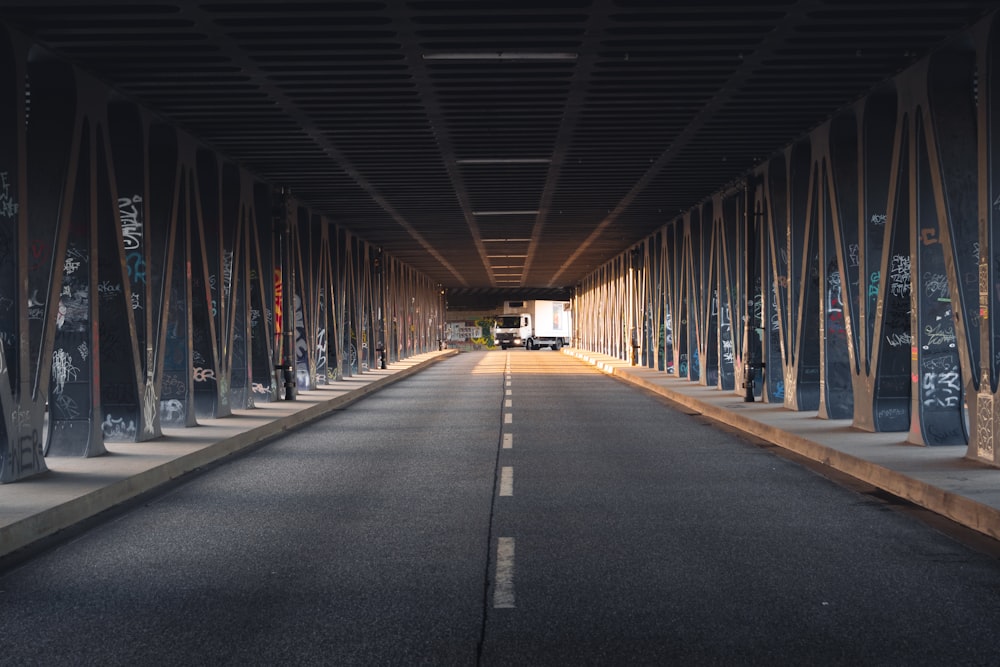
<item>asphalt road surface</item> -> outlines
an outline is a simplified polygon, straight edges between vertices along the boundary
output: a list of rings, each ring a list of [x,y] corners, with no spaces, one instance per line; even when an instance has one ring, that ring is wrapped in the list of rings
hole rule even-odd
[[[852,490],[570,358],[548,350],[460,354],[290,435],[201,474],[0,576],[0,665],[1000,665],[1000,560],[957,542],[872,495]]]

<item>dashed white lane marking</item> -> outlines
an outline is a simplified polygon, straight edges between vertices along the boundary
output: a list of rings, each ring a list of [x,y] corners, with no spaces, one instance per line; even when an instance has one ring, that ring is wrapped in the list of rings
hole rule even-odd
[[[506,389],[505,394],[507,396],[511,396],[512,394],[512,390],[510,389]]]
[[[514,565],[515,541],[513,537],[499,537],[498,542],[494,594],[494,608],[515,608],[514,584]]]
[[[501,468],[501,475],[499,495],[502,497],[513,497],[513,467],[510,466],[506,466]]]
[[[512,399],[506,399],[505,402],[505,407],[507,408],[511,408],[512,406]]]
[[[502,441],[502,449],[512,449],[513,443],[513,434],[509,433],[504,433]]]
[[[504,423],[507,424],[512,424],[512,414],[510,413],[505,413],[504,416]]]

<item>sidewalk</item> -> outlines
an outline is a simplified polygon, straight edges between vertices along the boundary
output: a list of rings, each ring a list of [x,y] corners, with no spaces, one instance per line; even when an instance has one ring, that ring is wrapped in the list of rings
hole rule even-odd
[[[1000,470],[965,458],[966,445],[925,447],[905,444],[905,433],[873,433],[852,429],[850,420],[819,420],[816,411],[798,412],[768,403],[746,403],[736,394],[704,386],[643,367],[632,367],[627,362],[601,354],[566,348],[564,352],[591,364],[608,374],[652,391],[715,420],[819,462],[946,517],[958,523],[1000,540]]]
[[[230,417],[219,419],[199,419],[199,426],[185,429],[163,428],[164,438],[142,443],[107,443],[108,455],[92,458],[46,457],[49,472],[36,477],[0,486],[0,559],[192,471],[262,442],[283,432],[320,418],[390,384],[405,378],[457,352],[453,349],[417,355],[389,365],[386,370],[377,369],[309,391],[299,391],[297,400],[261,404],[250,410],[238,410]]]

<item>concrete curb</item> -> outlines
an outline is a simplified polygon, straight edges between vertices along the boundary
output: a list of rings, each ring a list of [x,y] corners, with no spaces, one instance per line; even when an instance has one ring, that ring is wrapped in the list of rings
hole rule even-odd
[[[445,350],[428,359],[420,361],[360,386],[356,389],[200,447],[138,472],[120,474],[118,479],[19,520],[0,526],[0,559],[53,536],[57,533],[199,469],[262,443],[287,431],[302,427],[387,386],[402,380],[440,361],[458,354],[458,350]],[[42,477],[46,483],[61,474],[51,471]],[[164,440],[168,440],[187,430],[173,430]],[[11,486],[25,488],[33,481],[27,480]],[[231,417],[216,421],[223,423]]]
[[[659,384],[650,382],[631,371],[628,362],[603,359],[579,350],[564,350],[564,352],[594,366],[605,373],[658,394],[714,420],[830,467],[943,516],[955,522],[996,539],[1000,539],[1000,509],[982,503],[857,456],[838,450],[806,437],[765,423],[746,414],[724,409]]]

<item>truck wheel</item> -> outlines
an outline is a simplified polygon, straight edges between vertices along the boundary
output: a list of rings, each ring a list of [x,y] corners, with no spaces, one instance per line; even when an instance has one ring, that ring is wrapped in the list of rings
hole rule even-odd
[[[501,345],[501,349],[504,350],[508,349],[507,348],[507,345]]]
[[[525,349],[527,350],[531,350],[535,349],[533,344],[533,340],[528,338],[525,342]]]
[[[560,348],[560,342],[556,342],[551,345],[551,349],[554,351],[558,351]]]

